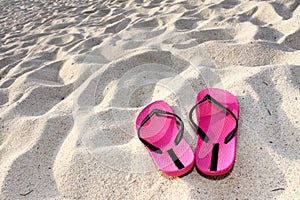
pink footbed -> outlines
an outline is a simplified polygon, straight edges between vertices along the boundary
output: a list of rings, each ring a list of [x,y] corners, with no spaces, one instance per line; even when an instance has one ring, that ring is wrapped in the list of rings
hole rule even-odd
[[[180,176],[186,173],[191,170],[194,164],[194,153],[189,145],[183,136],[178,145],[175,145],[174,141],[177,134],[178,130],[175,117],[164,117],[158,116],[154,114],[142,127],[140,130],[140,137],[142,138],[151,144],[161,149],[162,150],[162,154],[157,153],[152,151],[146,147],[154,162],[161,171],[168,175],[173,176]],[[155,101],[144,108],[140,113],[136,120],[136,125],[137,131],[140,124],[151,111],[155,109],[158,109],[173,113],[172,109],[166,102],[162,101]],[[178,158],[185,167],[181,169],[178,168],[170,156],[167,151],[172,149]]]
[[[204,142],[198,135],[195,153],[196,166],[202,173],[213,176],[221,175],[227,173],[232,167],[234,163],[236,150],[236,142],[237,132],[228,144],[224,143],[225,138],[235,127],[235,121],[233,117],[215,104],[205,101],[196,107],[196,114],[198,122],[198,126],[205,132],[209,139],[208,143]],[[200,101],[208,94],[228,109],[238,118],[239,109],[238,102],[235,96],[225,90],[209,88],[210,89],[205,89],[199,92],[196,99],[196,103]],[[212,156],[213,146],[218,143],[219,145],[218,157],[217,164],[217,169],[212,171],[211,170]]]

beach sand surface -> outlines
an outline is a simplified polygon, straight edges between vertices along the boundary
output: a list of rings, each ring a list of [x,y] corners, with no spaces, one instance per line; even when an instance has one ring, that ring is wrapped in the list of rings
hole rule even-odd
[[[68,0],[57,1],[11,0],[0,0],[0,199],[221,199],[298,199],[300,195],[300,47],[300,2],[296,0],[246,1],[230,0],[197,1],[193,0],[120,0],[86,1]],[[234,168],[228,175],[217,178],[209,178],[198,173],[196,169],[182,177],[169,177],[158,171],[136,133],[135,120],[140,111],[148,104],[156,100],[165,100],[182,119],[185,125],[184,136],[194,150],[197,137],[188,121],[188,113],[195,102],[197,93],[207,87],[226,89],[238,98],[240,110],[236,158]]]

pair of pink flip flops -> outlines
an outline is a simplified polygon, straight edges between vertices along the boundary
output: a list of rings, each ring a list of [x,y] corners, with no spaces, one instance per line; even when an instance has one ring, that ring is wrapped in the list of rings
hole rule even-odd
[[[197,141],[195,153],[183,137],[184,129],[184,125],[180,117],[175,114],[170,106],[165,101],[156,101],[148,105],[141,111],[136,120],[136,126],[139,138],[145,145],[157,167],[164,173],[170,176],[181,176],[192,170],[195,163],[200,172],[207,175],[216,176],[226,174],[232,167],[234,163],[236,148],[236,141],[238,122],[238,117],[239,109],[238,102],[235,96],[227,91],[221,89],[209,88],[200,91],[196,99],[196,104],[192,108],[189,115],[190,121],[197,134]],[[198,123],[195,123],[193,119],[193,113],[195,110]]]

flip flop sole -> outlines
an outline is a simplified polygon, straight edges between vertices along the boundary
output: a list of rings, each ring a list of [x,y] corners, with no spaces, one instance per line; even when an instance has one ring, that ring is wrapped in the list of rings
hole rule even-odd
[[[221,108],[214,104],[208,101],[207,101],[200,104],[196,109],[196,114],[198,122],[198,127],[200,127],[210,140],[205,141],[198,135],[195,153],[196,166],[200,172],[207,175],[214,176],[222,175],[227,173],[233,166],[235,158],[236,150],[236,142],[237,132],[235,132],[233,136],[228,143],[225,144],[226,138],[231,131],[235,129],[236,123],[235,119]],[[208,95],[225,107],[238,119],[239,109],[238,101],[234,95],[227,91],[220,89],[207,88],[199,92],[196,99],[196,103],[199,102]]]
[[[158,153],[145,146],[151,156],[158,169],[164,173],[170,176],[181,176],[187,173],[193,168],[194,164],[194,152],[186,141],[183,136],[177,145],[174,142],[179,130],[175,119],[171,116],[167,117],[163,117],[155,115],[151,115],[151,118],[147,117],[154,110],[160,110],[165,111],[170,113],[174,113],[172,109],[166,102],[162,101],[155,101],[147,106],[141,111],[136,120],[136,127],[138,131],[140,124],[146,119],[144,118],[149,118],[140,130],[140,137],[142,138],[152,145],[159,148],[162,153]]]

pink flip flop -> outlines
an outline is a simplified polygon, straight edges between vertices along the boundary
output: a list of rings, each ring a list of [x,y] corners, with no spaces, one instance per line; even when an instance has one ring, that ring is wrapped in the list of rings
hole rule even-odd
[[[197,131],[198,136],[197,141],[195,154],[196,166],[201,173],[211,176],[216,176],[226,174],[233,167],[236,151],[236,142],[238,123],[239,105],[235,96],[227,91],[220,89],[208,88],[199,92],[196,99],[196,105],[191,110],[189,114],[190,121],[192,125]],[[194,122],[192,117],[195,109],[198,122],[198,125]]]
[[[194,153],[189,145],[186,141],[183,136],[184,130],[184,125],[181,119],[175,114],[170,106],[166,102],[162,101],[155,101],[147,106],[141,111],[136,120],[136,126],[139,138],[144,145],[147,149],[157,167],[164,173],[170,176],[180,176],[185,174],[191,170],[194,165]]]

